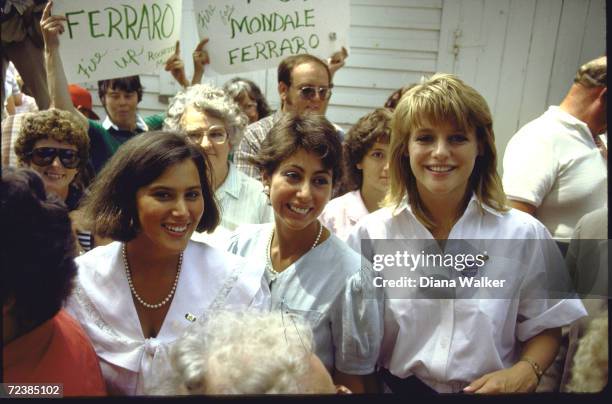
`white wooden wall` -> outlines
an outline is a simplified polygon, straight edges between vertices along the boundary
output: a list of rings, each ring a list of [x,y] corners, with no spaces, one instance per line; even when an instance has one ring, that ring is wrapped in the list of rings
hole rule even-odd
[[[605,53],[605,0],[351,0],[350,53],[346,66],[336,74],[334,92],[328,111],[328,118],[346,128],[372,109],[383,105],[386,99],[395,89],[438,71],[455,73],[483,94],[492,110],[500,160],[508,140],[520,126],[541,114],[550,105],[559,103],[569,88],[576,70],[583,63]],[[140,107],[142,115],[162,111],[166,108],[168,95],[176,92],[178,87],[168,73],[161,71],[159,75],[141,75],[145,91]],[[184,0],[181,47],[189,78],[192,72],[191,53],[198,41],[192,13],[194,0]],[[275,68],[241,75],[259,84],[273,108],[279,108]],[[205,80],[220,86],[232,76],[207,71]],[[103,115],[93,83],[92,86],[96,110]]]

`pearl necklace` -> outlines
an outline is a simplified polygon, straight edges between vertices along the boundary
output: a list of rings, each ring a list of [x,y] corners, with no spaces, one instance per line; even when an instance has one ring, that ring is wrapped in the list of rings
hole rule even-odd
[[[128,282],[131,292],[138,302],[143,306],[150,309],[157,309],[167,304],[172,298],[176,290],[182,265],[183,255],[182,251],[179,257],[176,276],[172,287],[168,295],[159,303],[155,304],[151,304],[144,301],[139,295],[135,289],[132,279],[131,274],[129,267],[127,256],[126,244],[124,243],[122,247],[122,251],[123,261],[126,272]]]
[[[272,252],[271,251],[272,243],[274,232],[274,227],[270,234],[267,246],[266,257],[266,267],[273,275],[278,276],[282,271],[277,271],[273,268],[271,256]],[[308,251],[309,251],[315,248],[319,242],[322,233],[323,227],[319,221],[319,228],[318,233],[312,245]]]

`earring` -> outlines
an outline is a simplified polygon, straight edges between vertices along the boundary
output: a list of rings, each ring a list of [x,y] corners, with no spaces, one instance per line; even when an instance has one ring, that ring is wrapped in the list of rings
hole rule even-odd
[[[270,189],[269,185],[264,185],[263,188],[262,192],[269,198],[270,196]]]

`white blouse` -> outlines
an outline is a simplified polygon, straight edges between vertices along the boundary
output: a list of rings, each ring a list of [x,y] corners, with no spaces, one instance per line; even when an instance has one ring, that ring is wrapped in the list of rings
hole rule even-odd
[[[109,394],[122,395],[139,395],[151,390],[153,384],[160,379],[160,375],[169,374],[169,354],[171,345],[191,323],[185,316],[189,313],[196,317],[202,316],[206,311],[221,308],[231,309],[252,308],[268,310],[270,306],[270,296],[268,286],[262,281],[264,267],[254,265],[241,258],[201,243],[189,242],[184,252],[182,268],[176,291],[166,316],[157,336],[153,338],[144,338],[122,261],[121,243],[115,242],[97,248],[77,258],[79,271],[73,292],[66,304],[66,308],[80,323],[89,336],[98,355]]]
[[[501,262],[493,255],[485,268],[505,275],[518,298],[499,298],[495,293],[484,299],[480,293],[472,298],[403,298],[389,287],[385,288],[384,334],[379,363],[397,377],[404,378],[414,375],[438,392],[459,392],[472,381],[487,373],[512,366],[519,358],[521,347],[519,341],[524,342],[545,330],[566,325],[587,314],[579,299],[548,299],[535,292],[534,283],[542,278],[542,269],[561,256],[557,249],[542,251],[536,242],[522,242],[529,239],[551,240],[550,235],[544,226],[529,214],[513,209],[507,212],[500,212],[480,203],[473,196],[465,212],[451,230],[448,240],[494,239],[489,245],[512,245],[499,240],[505,240],[524,247],[519,251],[506,251]],[[383,208],[367,216],[358,223],[346,242],[358,251],[364,248],[366,258],[372,260],[375,254],[388,247],[381,239],[406,239],[433,240],[431,233],[417,220],[405,199],[398,209]],[[521,254],[530,250],[533,256],[526,257]]]
[[[342,240],[346,240],[354,225],[363,217],[369,213],[362,198],[359,190],[355,190],[333,199],[328,203],[318,219],[339,238]]]

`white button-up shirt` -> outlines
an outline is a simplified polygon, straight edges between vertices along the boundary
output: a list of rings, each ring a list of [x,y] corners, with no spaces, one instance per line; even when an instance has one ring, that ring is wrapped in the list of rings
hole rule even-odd
[[[517,241],[513,243],[524,246],[520,251],[506,251],[503,265],[490,265],[492,272],[505,274],[518,298],[471,298],[439,299],[389,298],[390,288],[385,290],[387,296],[384,319],[384,334],[379,363],[397,377],[404,378],[414,375],[438,392],[459,392],[472,381],[487,373],[512,366],[520,358],[521,344],[545,330],[568,324],[587,314],[579,299],[546,299],[535,293],[533,285],[542,279],[542,267],[550,266],[549,262],[561,259],[559,252],[553,249],[543,251],[537,243]],[[464,213],[451,230],[448,239],[551,240],[550,235],[544,226],[529,214],[513,209],[507,212],[500,212],[480,203],[473,196]],[[410,239],[433,240],[431,233],[417,220],[405,199],[397,209],[383,208],[363,218],[354,228],[347,241],[350,246],[360,252],[362,239]],[[371,259],[377,248],[374,240],[365,257]],[[524,250],[533,253],[533,257],[524,257]],[[502,241],[491,245],[506,245]],[[494,256],[490,262],[496,263]]]

